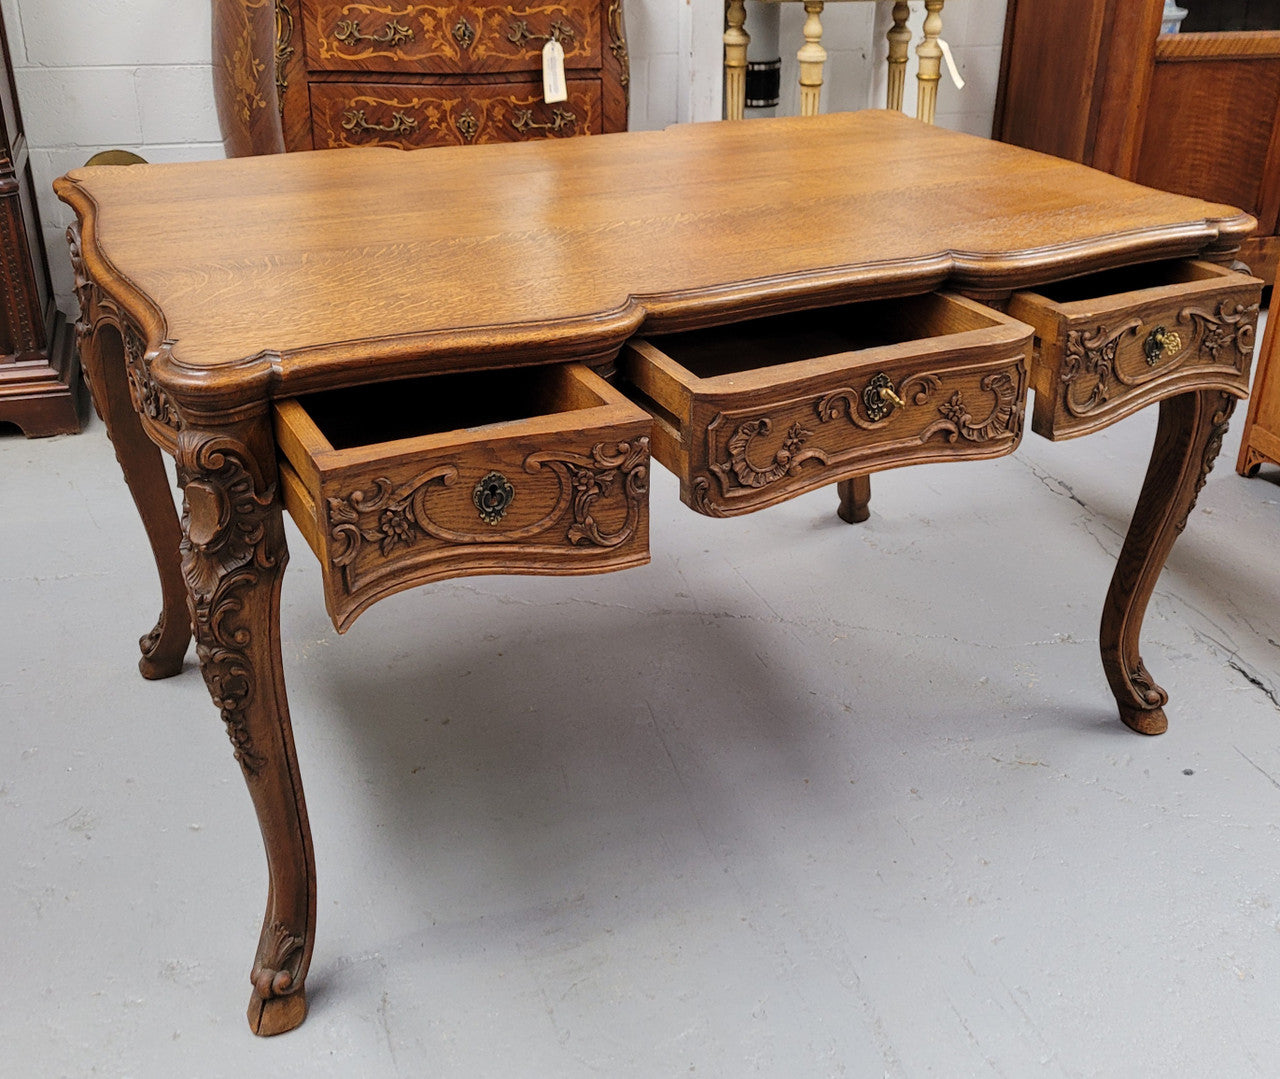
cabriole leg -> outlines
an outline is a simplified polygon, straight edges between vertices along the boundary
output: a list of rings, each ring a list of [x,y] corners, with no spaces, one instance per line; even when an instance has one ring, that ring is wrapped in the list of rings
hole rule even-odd
[[[1142,621],[1157,579],[1176,539],[1183,529],[1219,451],[1237,398],[1220,390],[1201,390],[1183,394],[1161,401],[1158,426],[1150,464],[1107,596],[1101,623],[1100,644],[1103,665],[1124,723],[1141,734],[1161,734],[1168,728],[1163,708],[1168,694],[1153,680],[1142,661],[1139,650]]]
[[[110,323],[101,323],[96,332],[80,334],[81,357],[97,410],[103,419],[126,482],[147,533],[161,583],[163,609],[154,628],[139,640],[142,656],[138,667],[147,679],[164,679],[180,672],[191,636],[186,605],[186,590],[179,566],[180,529],[162,454],[143,429],[131,397],[124,356],[124,342],[118,329]]]
[[[259,1035],[278,1034],[298,1026],[306,1016],[305,980],[314,941],[315,875],[312,845],[287,706],[279,640],[280,587],[287,557],[269,422],[261,418],[214,431],[184,429],[178,440],[179,479],[184,491],[182,564],[203,676],[225,723],[254,804],[266,850],[269,878],[267,905],[251,979],[253,987],[248,1012],[249,1026]]]

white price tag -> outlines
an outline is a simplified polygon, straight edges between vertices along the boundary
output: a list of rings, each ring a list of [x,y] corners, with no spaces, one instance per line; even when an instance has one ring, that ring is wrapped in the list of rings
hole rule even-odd
[[[939,37],[938,44],[941,50],[949,72],[954,83],[957,89],[963,89],[965,82],[960,74],[949,44],[944,40]]]
[[[547,42],[542,51],[542,61],[544,101],[549,104],[559,103],[567,100],[567,91],[563,48],[559,41],[553,40]]]

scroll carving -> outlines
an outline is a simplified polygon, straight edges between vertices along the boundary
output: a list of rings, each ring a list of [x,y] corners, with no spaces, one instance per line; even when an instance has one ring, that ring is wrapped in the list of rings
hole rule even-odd
[[[572,491],[572,523],[567,530],[566,539],[574,546],[591,545],[603,548],[618,547],[632,537],[648,493],[649,439],[646,435],[632,442],[624,441],[611,445],[601,443],[594,446],[588,456],[550,452],[531,455],[525,462],[526,472],[548,467],[560,478],[562,491],[567,483]],[[619,481],[627,511],[626,520],[616,532],[604,533],[595,518],[594,509],[597,502],[610,493]]]
[[[866,407],[864,394],[849,387],[841,387],[825,395],[816,405],[819,422],[827,423],[842,417],[861,429],[869,431],[881,429],[893,420],[893,413],[887,412],[874,420],[869,414],[864,418],[862,412]],[[911,404],[920,405],[927,403],[930,395],[942,387],[941,379],[931,374],[911,376],[903,382],[896,392],[899,397]]]
[[[179,435],[177,451],[178,477],[183,490],[181,561],[201,669],[215,704],[219,709],[238,760],[248,780],[257,776],[267,759],[254,745],[245,712],[255,692],[255,671],[246,651],[256,630],[242,614],[244,593],[257,585],[264,573],[278,569],[284,558],[265,543],[268,510],[274,499],[274,486],[260,490],[246,462],[247,453],[240,443],[226,436],[185,431]]]
[[[1256,302],[1248,307],[1229,298],[1221,301],[1215,311],[1192,307],[1184,308],[1178,316],[1180,322],[1191,322],[1202,336],[1200,342],[1200,352],[1209,354],[1215,363],[1219,361],[1219,354],[1222,350],[1233,346],[1240,357],[1247,359],[1252,358],[1259,306]]]
[[[466,532],[443,525],[431,515],[431,496],[436,490],[454,485],[459,471],[451,465],[440,465],[397,486],[385,476],[374,479],[372,488],[326,499],[331,543],[330,561],[337,567],[350,567],[369,544],[375,544],[385,559],[427,537],[450,545],[476,545],[525,539],[553,528],[559,520],[567,522],[564,538],[569,545],[613,548],[632,538],[644,505],[648,487],[649,439],[644,437],[629,441],[596,444],[587,454],[551,450],[528,455],[522,465],[527,474],[548,470],[558,479],[557,500],[536,522],[504,530],[491,525],[485,532]],[[598,502],[618,490],[626,506],[626,520],[615,532],[605,532],[595,516]]]
[[[150,364],[146,356],[146,347],[141,337],[132,326],[126,326],[124,333],[124,346],[127,378],[135,409],[141,414],[175,431],[180,427],[177,412],[169,398],[151,377]]]
[[[1180,534],[1185,528],[1191,513],[1221,450],[1231,417],[1237,404],[1237,397],[1223,391],[1219,408],[1214,414],[1211,421],[1212,429],[1206,445],[1197,480],[1189,503],[1185,512],[1176,526],[1176,532]]]
[[[1100,327],[1094,331],[1070,330],[1067,335],[1063,366],[1060,378],[1065,387],[1065,403],[1073,416],[1084,416],[1105,404],[1112,389],[1111,380],[1115,372],[1116,355],[1120,342],[1126,334],[1136,334],[1142,322],[1135,318],[1114,329]],[[1086,396],[1080,397],[1078,383],[1092,375],[1096,380]]]
[[[751,462],[749,452],[753,441],[769,434],[772,428],[772,421],[765,416],[741,423],[725,445],[729,455],[729,462],[711,467],[724,481],[726,469],[732,472],[742,487],[759,488],[777,481],[790,473],[804,461],[815,456],[822,456],[819,451],[800,452],[812,432],[803,428],[799,423],[793,423],[788,430],[781,447],[763,468]],[[719,416],[710,427],[714,429],[720,420]]]
[[[1003,371],[990,374],[982,379],[981,388],[994,396],[994,404],[987,418],[980,423],[975,423],[964,403],[962,393],[956,390],[950,400],[937,407],[943,418],[928,427],[919,435],[922,442],[939,433],[943,433],[950,442],[960,438],[977,444],[1008,435],[1020,436],[1023,413],[1018,407],[1018,387],[1011,375]]]
[[[274,922],[264,928],[258,951],[251,973],[251,981],[257,994],[264,999],[286,995],[294,987],[294,976],[288,968],[290,961],[303,949],[305,942],[303,938],[294,934],[281,922]]]

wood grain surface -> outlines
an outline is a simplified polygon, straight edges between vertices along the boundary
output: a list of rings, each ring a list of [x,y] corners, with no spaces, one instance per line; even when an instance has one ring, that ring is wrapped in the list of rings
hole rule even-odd
[[[152,375],[181,402],[193,388],[205,404],[274,395],[437,369],[610,357],[636,331],[663,332],[876,294],[910,294],[949,285],[999,291],[1138,260],[1236,248],[1254,222],[1234,208],[1158,192],[1030,151],[927,126],[888,111],[629,132],[592,139],[407,152],[362,149],[183,164],[75,170],[54,186],[82,217],[84,259],[92,278],[126,308],[152,345],[175,342]]]

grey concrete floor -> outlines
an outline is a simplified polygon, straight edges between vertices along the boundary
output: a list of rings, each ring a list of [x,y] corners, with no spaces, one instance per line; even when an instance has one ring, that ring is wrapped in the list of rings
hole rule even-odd
[[[1097,656],[1098,613],[1149,452],[1154,412],[1073,444],[1028,439],[1004,461],[900,470],[876,478],[872,521],[852,529],[836,520],[832,490],[738,521],[705,520],[680,506],[671,476],[654,475],[651,566],[590,579],[477,578],[404,593],[375,607],[341,640],[323,611],[318,564],[295,530],[284,596],[283,649],[319,867],[319,920],[306,1025],[272,1041],[252,1038],[242,1018],[266,882],[255,818],[224,732],[195,667],[159,684],[138,677],[136,639],[155,618],[159,594],[143,536],[99,422],[80,436],[40,441],[2,436],[0,727],[0,1074],[7,1076],[1106,1076],[1280,1075],[1280,469],[1248,482],[1232,471],[1243,410],[1159,585],[1146,621],[1144,658],[1171,695],[1169,734],[1144,739],[1118,724]]]

